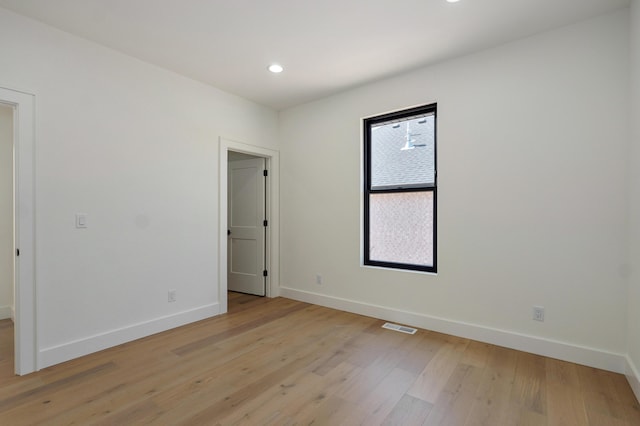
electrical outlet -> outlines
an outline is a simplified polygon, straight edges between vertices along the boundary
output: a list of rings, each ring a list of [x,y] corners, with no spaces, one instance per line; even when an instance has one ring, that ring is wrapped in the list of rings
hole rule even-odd
[[[319,274],[317,274],[316,277],[316,283],[317,285],[321,285],[323,284],[323,280],[321,275]]]
[[[533,306],[533,311],[532,319],[536,321],[544,322],[545,312],[545,311],[544,307],[540,306]]]
[[[171,303],[176,302],[176,290],[169,290],[168,293],[168,302]]]

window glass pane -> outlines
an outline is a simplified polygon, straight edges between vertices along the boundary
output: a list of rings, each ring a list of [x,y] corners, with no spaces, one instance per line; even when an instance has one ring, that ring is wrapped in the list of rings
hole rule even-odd
[[[370,194],[369,213],[369,260],[374,261],[388,262],[426,266],[433,266],[433,219],[434,193],[430,191],[423,191],[419,192],[410,192]]]
[[[429,187],[435,185],[435,118],[433,114],[371,126],[371,189],[409,188],[414,187]]]

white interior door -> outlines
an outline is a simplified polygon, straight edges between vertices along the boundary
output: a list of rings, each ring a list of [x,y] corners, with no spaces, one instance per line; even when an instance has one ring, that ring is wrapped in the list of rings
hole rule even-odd
[[[264,296],[266,278],[263,274],[265,270],[265,196],[265,161],[263,157],[229,162],[228,174],[228,290]]]

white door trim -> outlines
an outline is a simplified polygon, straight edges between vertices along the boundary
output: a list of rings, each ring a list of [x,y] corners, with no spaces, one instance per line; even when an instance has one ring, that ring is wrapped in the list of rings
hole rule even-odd
[[[14,365],[16,374],[21,375],[36,371],[38,367],[36,339],[36,312],[35,255],[35,95],[0,86],[0,102],[14,106],[14,160],[15,192],[14,211],[15,245],[20,251],[20,256],[15,258],[15,293],[14,297],[15,323],[14,329],[15,353]]]
[[[254,146],[226,139],[221,137],[219,141],[219,251],[218,260],[219,282],[219,293],[218,298],[220,306],[220,313],[227,313],[227,244],[228,174],[228,152],[232,151],[266,158],[266,167],[269,172],[266,197],[267,203],[267,218],[269,222],[267,229],[267,267],[268,273],[266,291],[266,297],[279,297],[279,165],[279,152],[271,149]]]

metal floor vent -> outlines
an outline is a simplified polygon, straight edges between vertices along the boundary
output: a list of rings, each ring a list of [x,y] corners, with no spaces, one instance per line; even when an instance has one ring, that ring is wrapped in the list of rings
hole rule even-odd
[[[381,327],[387,329],[401,332],[409,334],[413,334],[412,335],[416,333],[417,329],[409,327],[391,323],[386,323]]]

